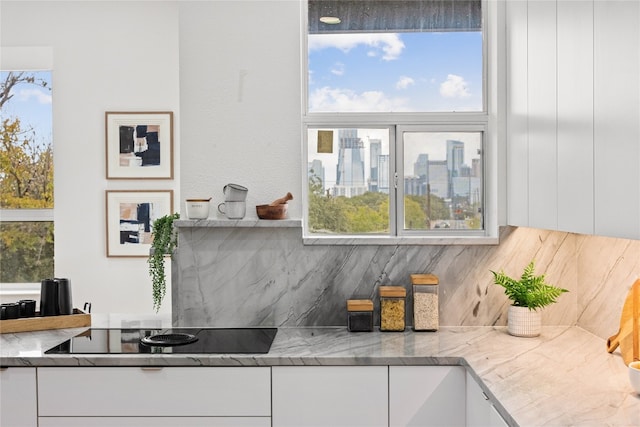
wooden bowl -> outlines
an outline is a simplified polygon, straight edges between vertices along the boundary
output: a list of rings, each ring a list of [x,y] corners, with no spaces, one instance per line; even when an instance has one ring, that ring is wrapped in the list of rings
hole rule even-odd
[[[257,216],[261,219],[273,220],[286,219],[287,213],[288,204],[279,204],[277,205],[257,205],[256,208]]]

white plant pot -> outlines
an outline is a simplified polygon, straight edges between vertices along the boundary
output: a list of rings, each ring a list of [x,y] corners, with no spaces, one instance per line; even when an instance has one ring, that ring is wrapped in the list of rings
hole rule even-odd
[[[540,335],[541,329],[541,313],[535,310],[531,310],[527,307],[510,305],[508,312],[508,333],[515,336],[524,337],[535,337]]]

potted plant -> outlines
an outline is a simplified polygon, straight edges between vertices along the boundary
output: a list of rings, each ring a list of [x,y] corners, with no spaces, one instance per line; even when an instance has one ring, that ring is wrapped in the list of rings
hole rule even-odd
[[[151,230],[152,242],[148,260],[149,268],[149,272],[152,280],[153,298],[153,307],[157,313],[166,293],[165,255],[172,255],[177,243],[177,235],[174,231],[173,224],[174,219],[179,219],[179,214],[176,213],[160,217],[153,221]]]
[[[541,325],[541,313],[539,309],[556,302],[558,297],[563,293],[568,292],[568,290],[546,283],[544,274],[537,277],[534,273],[534,261],[532,260],[524,270],[519,280],[507,276],[503,271],[497,272],[491,271],[494,276],[494,282],[504,288],[505,293],[513,302],[508,311],[508,332],[512,335],[526,337],[534,337],[540,335]]]

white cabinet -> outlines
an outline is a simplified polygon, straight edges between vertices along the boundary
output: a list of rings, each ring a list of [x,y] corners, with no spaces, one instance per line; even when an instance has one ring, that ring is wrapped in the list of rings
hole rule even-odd
[[[272,418],[274,427],[291,426],[295,427],[316,426],[349,427],[362,426],[388,426],[388,366],[296,366],[288,367],[278,366],[272,368],[273,407]]]
[[[508,224],[604,236],[640,239],[640,43],[640,1],[561,0],[551,1],[529,1],[507,2],[506,12],[507,20],[507,206]]]
[[[557,195],[557,229],[584,234],[594,234],[594,218],[593,121],[594,95],[593,88],[593,2],[589,0],[557,2],[557,174],[558,178]]]
[[[640,1],[594,1],[594,172],[595,230],[597,234],[615,237],[640,238],[640,24]]]
[[[389,423],[390,427],[403,426],[465,426],[465,368],[458,366],[389,366]]]
[[[271,427],[271,422],[270,418],[260,417],[41,417],[39,427],[147,427],[174,427],[178,426],[183,427]]]
[[[128,417],[256,417],[253,424],[236,424],[241,425],[264,425],[264,420],[268,421],[271,413],[270,367],[171,367],[163,368],[109,367],[38,368],[38,407],[42,425],[59,425],[60,420],[41,418],[46,417],[85,417],[89,420],[94,417],[123,417],[121,425],[126,425]],[[109,420],[95,420],[95,425],[112,425]],[[143,423],[143,418],[136,418],[136,422]]]
[[[486,426],[503,427],[507,425],[480,387],[463,366],[277,366],[270,367],[177,367],[155,368],[119,367],[49,367],[37,368],[9,368],[0,370],[0,426],[74,427],[181,426],[185,427],[216,426],[232,427],[379,426]]]
[[[20,427],[27,426],[33,427],[37,426],[36,368],[9,367],[0,369],[0,426]]]
[[[480,386],[468,372],[466,374],[466,427],[507,427],[508,425],[497,411],[487,396],[483,391]]]

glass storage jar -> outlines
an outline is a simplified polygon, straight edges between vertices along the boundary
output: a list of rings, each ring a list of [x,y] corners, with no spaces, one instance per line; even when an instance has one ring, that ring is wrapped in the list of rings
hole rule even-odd
[[[405,311],[406,289],[401,286],[380,286],[379,290],[380,302],[380,331],[404,331],[405,327]]]
[[[437,331],[439,326],[438,291],[438,277],[431,274],[410,274],[413,291],[413,327],[415,331]]]
[[[354,299],[354,300],[347,300],[347,328],[349,332],[369,332],[373,331],[373,301],[369,300]]]

